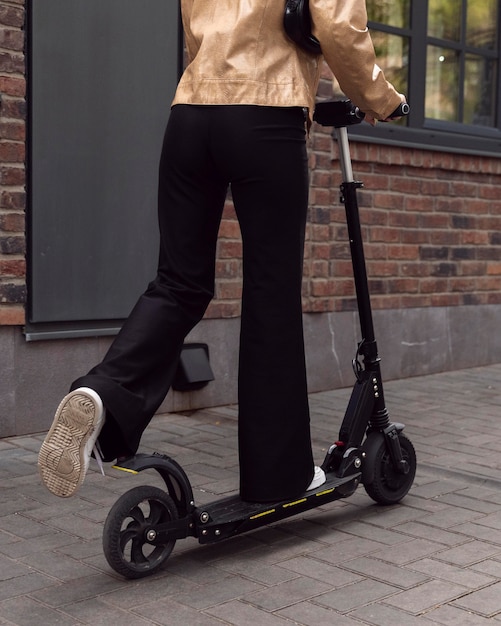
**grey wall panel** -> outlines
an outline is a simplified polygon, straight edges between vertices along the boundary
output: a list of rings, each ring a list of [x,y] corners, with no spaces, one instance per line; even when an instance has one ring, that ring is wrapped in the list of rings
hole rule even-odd
[[[30,19],[30,122],[31,140],[30,163],[30,322],[44,322],[121,319],[127,316],[137,297],[154,276],[158,243],[156,218],[157,169],[164,129],[177,80],[178,60],[178,3],[169,0],[32,0]]]

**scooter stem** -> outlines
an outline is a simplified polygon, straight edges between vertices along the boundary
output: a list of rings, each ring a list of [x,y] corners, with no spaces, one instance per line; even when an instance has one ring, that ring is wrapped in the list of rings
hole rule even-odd
[[[351,253],[355,285],[363,344],[363,353],[371,362],[378,359],[376,346],[367,275],[357,196],[357,189],[364,185],[360,182],[355,182],[351,162],[347,127],[334,128],[335,134],[338,142],[339,156],[343,180],[341,191],[346,212],[346,217]]]
[[[340,188],[346,213],[346,219],[352,260],[353,272],[362,340],[359,345],[358,352],[363,358],[365,374],[364,378],[367,389],[360,392],[363,398],[366,392],[373,400],[368,404],[357,399],[353,403],[358,407],[354,412],[353,420],[348,420],[347,425],[350,431],[354,430],[361,433],[364,418],[360,415],[360,426],[354,426],[359,420],[357,413],[365,414],[367,410],[361,407],[373,405],[368,418],[371,427],[382,430],[387,427],[390,423],[385,403],[377,344],[376,343],[362,235],[357,194],[357,189],[363,187],[362,183],[354,180],[349,144],[347,127],[334,127],[335,135],[338,143],[339,157],[343,181]],[[354,408],[350,408],[348,413],[352,412]]]
[[[338,143],[339,151],[339,156],[343,181],[347,183],[354,182],[354,178],[353,173],[350,155],[347,127],[339,127],[333,129]]]

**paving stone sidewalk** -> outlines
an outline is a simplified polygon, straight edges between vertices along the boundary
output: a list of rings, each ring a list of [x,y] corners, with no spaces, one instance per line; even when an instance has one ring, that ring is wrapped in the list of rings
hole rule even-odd
[[[216,545],[202,546],[193,538],[179,541],[161,573],[139,581],[125,581],[108,567],[101,547],[103,522],[117,497],[136,484],[159,484],[156,472],[131,476],[109,468],[104,478],[93,468],[78,495],[70,500],[59,499],[47,493],[37,477],[36,460],[42,436],[0,439],[0,625],[33,626],[115,625],[217,626],[356,625],[406,626],[434,624],[476,625],[501,623],[501,364],[384,383],[391,419],[404,422],[418,455],[418,473],[410,494],[398,505],[387,507],[374,504],[362,487],[351,497]],[[189,415],[172,414],[155,417],[143,440],[142,451],[158,451],[171,455],[183,466],[193,484],[197,505],[237,490],[236,408],[232,406],[194,412]],[[315,457],[319,462],[336,434],[350,394],[350,389],[311,394],[312,428]]]

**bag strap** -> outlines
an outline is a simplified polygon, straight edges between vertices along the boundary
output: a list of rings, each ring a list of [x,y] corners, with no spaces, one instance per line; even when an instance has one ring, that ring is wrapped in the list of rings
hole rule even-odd
[[[311,54],[317,55],[321,54],[321,47],[318,40],[311,32],[311,19],[308,0],[286,0],[285,5],[284,19],[283,21],[285,31],[288,37],[304,50]]]

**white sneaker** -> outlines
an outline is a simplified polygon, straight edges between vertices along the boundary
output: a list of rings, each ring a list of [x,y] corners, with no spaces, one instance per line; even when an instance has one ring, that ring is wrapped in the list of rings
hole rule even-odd
[[[73,391],[64,397],[57,410],[51,427],[41,447],[38,460],[39,471],[42,481],[49,491],[60,497],[68,497],[74,495],[83,482],[89,465],[90,457],[98,436],[104,423],[104,410],[102,401],[98,394],[90,388],[83,387]]]
[[[315,465],[314,471],[314,475],[312,481],[306,491],[314,490],[319,487],[326,482],[326,476],[324,471],[319,467]]]

